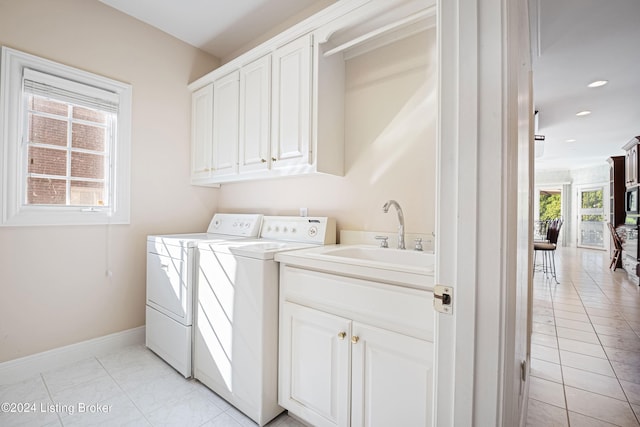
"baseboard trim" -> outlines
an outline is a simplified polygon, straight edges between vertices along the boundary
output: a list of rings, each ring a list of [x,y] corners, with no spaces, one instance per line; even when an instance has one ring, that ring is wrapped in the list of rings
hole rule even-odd
[[[92,357],[96,357],[116,351],[127,346],[145,343],[145,325],[135,328],[73,344],[12,360],[0,363],[0,385],[10,384],[22,381],[49,370],[57,368]]]

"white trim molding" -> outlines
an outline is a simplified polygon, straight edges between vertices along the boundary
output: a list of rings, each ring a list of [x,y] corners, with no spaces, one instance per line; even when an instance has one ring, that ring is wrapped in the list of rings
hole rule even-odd
[[[145,344],[145,326],[134,328],[62,347],[0,363],[0,386],[22,381],[46,371],[59,368],[88,358],[100,356],[114,352],[128,346]]]

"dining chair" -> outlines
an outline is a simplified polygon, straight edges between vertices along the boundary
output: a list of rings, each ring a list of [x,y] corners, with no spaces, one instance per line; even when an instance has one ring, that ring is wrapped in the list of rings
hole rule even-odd
[[[612,223],[608,223],[608,226],[611,233],[612,239],[614,244],[614,248],[611,262],[609,268],[613,268],[613,271],[615,271],[618,265],[620,257],[622,253],[622,241],[620,237],[617,233]]]
[[[555,251],[556,249],[560,231],[563,221],[560,217],[549,222],[547,230],[546,241],[534,241],[534,266],[538,251],[542,252],[543,260],[542,272],[545,274],[551,274],[556,283],[559,283],[557,279],[555,261]]]

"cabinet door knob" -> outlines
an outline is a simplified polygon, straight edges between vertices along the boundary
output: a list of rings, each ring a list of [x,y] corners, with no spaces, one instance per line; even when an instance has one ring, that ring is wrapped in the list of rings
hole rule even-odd
[[[266,159],[262,158],[261,161],[262,163],[266,163],[268,161]]]
[[[346,332],[340,332],[338,333],[338,337],[341,341],[342,340],[346,337]]]
[[[278,160],[274,157],[273,157],[270,159],[274,162]]]
[[[357,336],[352,336],[351,341],[354,344],[358,343],[359,339],[359,337]]]

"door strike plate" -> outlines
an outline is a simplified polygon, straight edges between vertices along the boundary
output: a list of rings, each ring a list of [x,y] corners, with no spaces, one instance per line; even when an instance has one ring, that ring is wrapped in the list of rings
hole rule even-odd
[[[442,285],[434,285],[434,296],[433,305],[435,310],[440,313],[452,314],[453,309],[452,302],[452,298],[453,290],[451,287]]]

